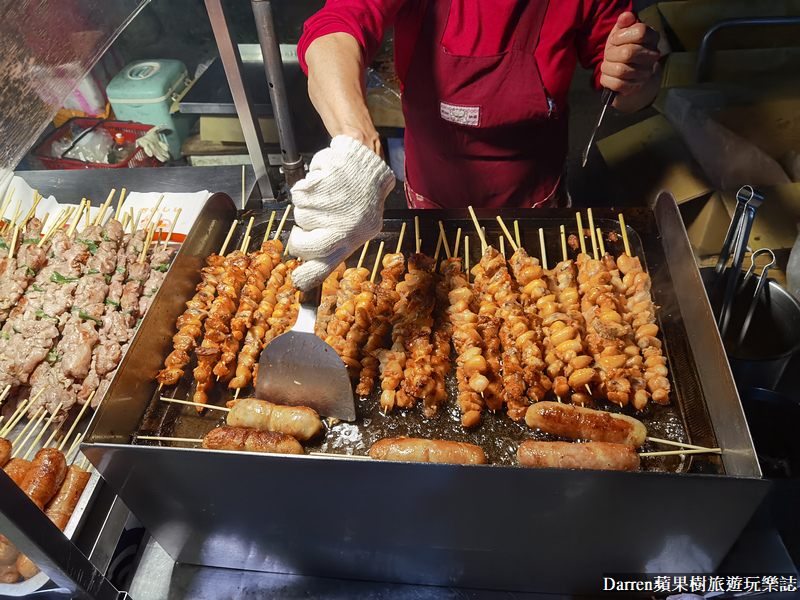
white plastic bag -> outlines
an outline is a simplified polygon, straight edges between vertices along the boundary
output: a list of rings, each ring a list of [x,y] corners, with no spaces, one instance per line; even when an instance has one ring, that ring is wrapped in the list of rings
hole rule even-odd
[[[787,267],[787,282],[788,290],[800,301],[800,223],[798,223],[798,236],[791,251]]]

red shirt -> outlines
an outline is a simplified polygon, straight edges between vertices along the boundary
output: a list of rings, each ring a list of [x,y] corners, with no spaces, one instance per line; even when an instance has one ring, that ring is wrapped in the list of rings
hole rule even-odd
[[[599,90],[599,69],[606,40],[618,17],[623,11],[632,11],[632,0],[552,0],[549,5],[535,55],[545,88],[559,107],[563,108],[577,59],[586,68],[594,69],[593,86]],[[317,38],[330,33],[343,32],[351,34],[364,49],[365,64],[370,64],[380,46],[385,30],[394,25],[395,70],[400,80],[404,80],[420,28],[427,0],[327,0],[325,7],[305,22],[303,34],[298,45],[298,55],[302,67],[307,74],[305,53],[310,43]],[[454,27],[460,30],[458,38],[462,40],[474,37],[470,47],[453,49],[457,54],[484,55],[505,51],[512,40],[516,24],[515,16],[522,1],[518,0],[454,0],[451,12]]]

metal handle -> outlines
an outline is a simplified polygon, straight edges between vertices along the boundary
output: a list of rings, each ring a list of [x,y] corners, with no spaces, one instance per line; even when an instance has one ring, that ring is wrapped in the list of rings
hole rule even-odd
[[[298,314],[296,322],[292,329],[298,332],[313,333],[316,321],[318,308],[320,302],[322,285],[321,284],[305,292],[300,291],[298,300],[299,304]]]
[[[711,27],[704,36],[698,51],[697,59],[694,76],[694,83],[699,83],[705,78],[707,69],[709,47],[711,38],[721,30],[734,27],[766,26],[796,25],[800,24],[800,17],[787,17],[752,17],[746,18],[728,19],[720,21]]]
[[[767,278],[768,271],[775,265],[776,261],[775,256],[771,249],[760,249],[752,255],[752,264],[745,277],[742,286],[743,287],[751,276],[755,268],[755,260],[757,256],[762,254],[767,253],[771,256],[771,261],[764,267],[760,276],[752,299],[738,338],[737,347],[742,344],[747,333],[760,297],[763,291]]]

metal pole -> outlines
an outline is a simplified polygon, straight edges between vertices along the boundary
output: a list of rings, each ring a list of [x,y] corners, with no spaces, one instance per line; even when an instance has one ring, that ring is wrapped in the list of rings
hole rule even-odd
[[[73,594],[71,598],[89,598],[97,600],[117,600],[124,597],[84,555],[17,486],[6,473],[0,472],[0,531],[21,552],[27,556],[60,587],[68,590]]]
[[[242,64],[237,45],[233,41],[220,0],[205,0],[206,7],[237,112],[256,177],[256,184],[259,188],[262,198],[268,202],[275,202],[275,193],[268,175],[266,158],[264,152],[264,144],[259,125],[252,109],[252,101],[247,87],[242,76]]]
[[[305,176],[303,161],[297,149],[285,85],[283,65],[279,46],[275,32],[270,0],[252,0],[251,2],[264,63],[271,102],[280,140],[282,165],[287,185],[290,187]]]

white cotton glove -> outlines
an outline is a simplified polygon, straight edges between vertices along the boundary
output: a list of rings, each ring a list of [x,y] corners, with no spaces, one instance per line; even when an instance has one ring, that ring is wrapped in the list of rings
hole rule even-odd
[[[168,144],[160,139],[159,133],[168,128],[165,124],[155,126],[151,129],[143,136],[136,140],[136,146],[143,148],[148,157],[153,157],[162,162],[166,162],[170,159],[169,148]]]
[[[292,281],[298,289],[306,291],[321,283],[335,268],[359,247],[379,233],[382,227],[382,216],[385,199],[394,186],[395,178],[387,163],[371,150],[356,140],[340,134],[333,139],[330,147],[318,152],[311,161],[309,173],[291,189],[296,226],[289,239],[288,252],[307,261],[293,272]]]

